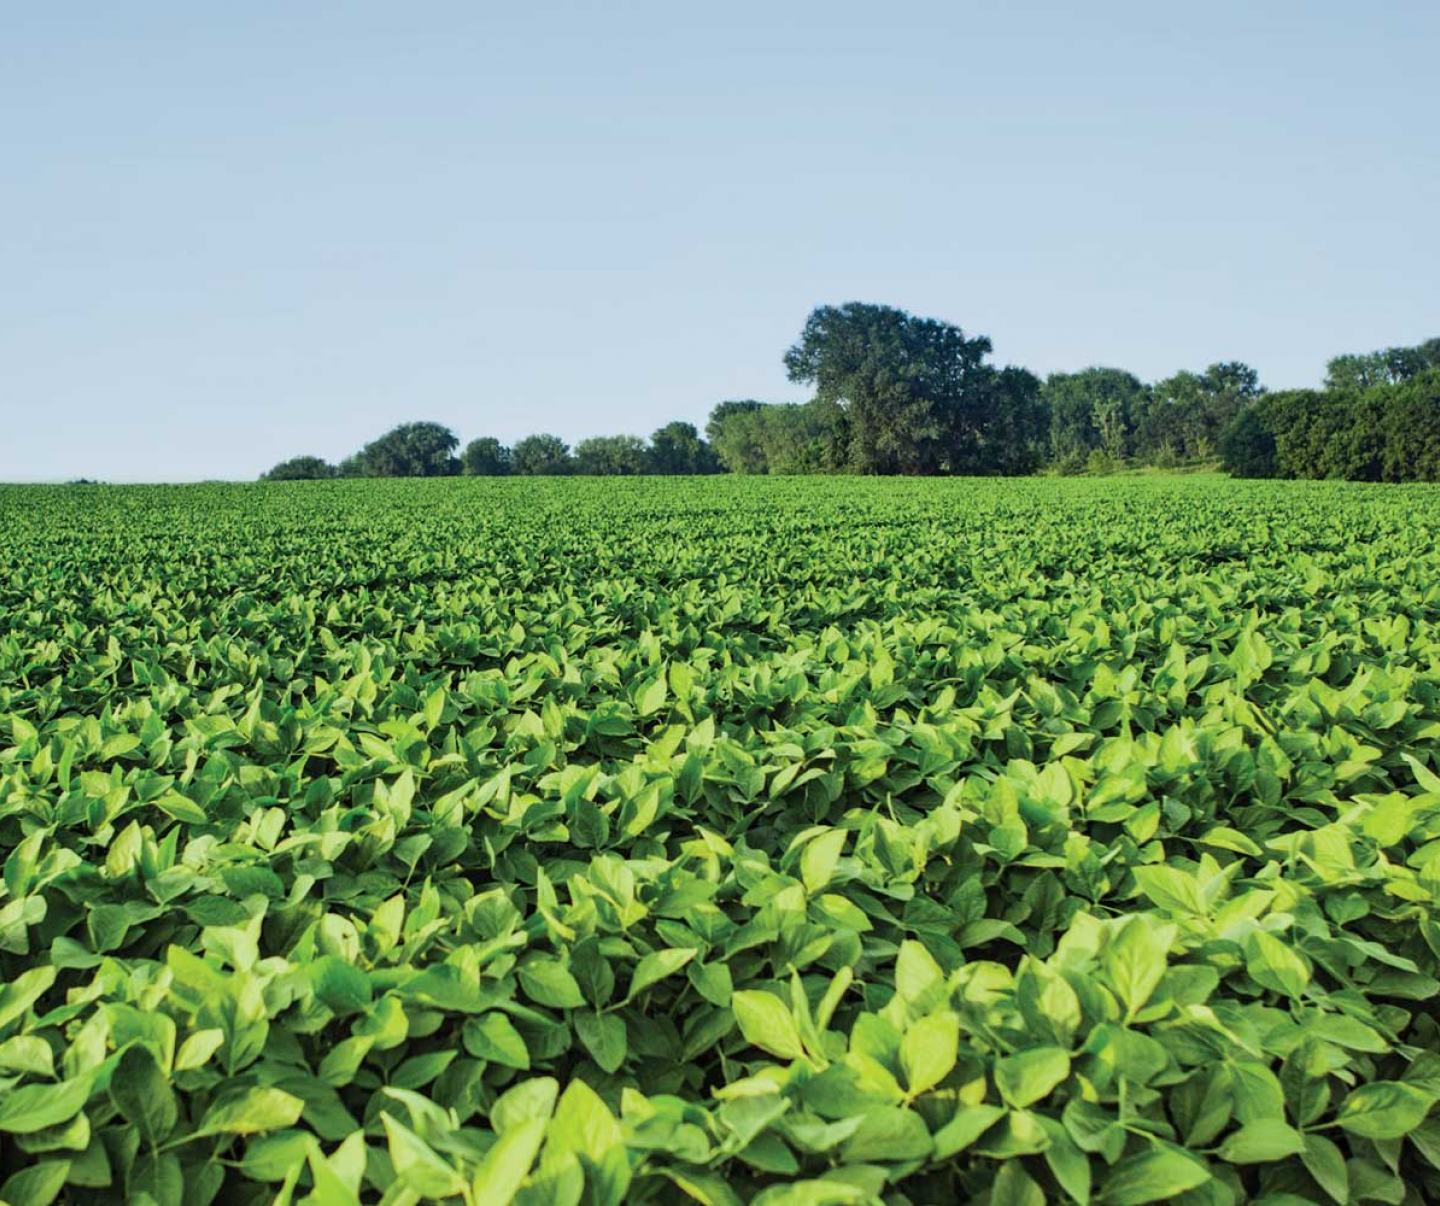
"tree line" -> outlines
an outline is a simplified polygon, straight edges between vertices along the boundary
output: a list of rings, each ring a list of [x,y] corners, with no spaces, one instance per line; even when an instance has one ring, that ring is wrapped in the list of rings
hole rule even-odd
[[[741,474],[844,473],[926,475],[1109,472],[1131,464],[1165,467],[1216,461],[1237,475],[1403,480],[1440,478],[1440,341],[1332,359],[1323,390],[1266,391],[1249,365],[1227,360],[1150,383],[1123,369],[1101,366],[1041,378],[1022,367],[993,364],[990,338],[888,306],[852,303],[816,308],[783,359],[790,381],[810,388],[809,402],[723,401],[711,411],[703,437],[690,422],[670,422],[645,439],[632,435],[599,436],[570,445],[553,434],[531,435],[509,447],[489,436],[464,445],[448,427],[428,422],[404,423],[334,466],[309,455],[282,462],[263,476],[269,480],[358,476],[707,474],[725,471]]]
[[[493,437],[477,437],[461,448],[459,439],[450,428],[432,421],[402,423],[334,466],[318,456],[301,455],[279,463],[261,477],[271,481],[355,477],[506,476],[685,474],[721,473],[722,467],[694,425],[680,420],[662,426],[647,440],[631,435],[601,436],[580,440],[572,449],[561,437],[551,434],[530,435],[508,447]]]
[[[1236,477],[1321,478],[1367,481],[1440,481],[1440,342],[1439,338],[1411,347],[1397,347],[1359,355],[1344,355],[1331,359],[1322,390],[1288,390],[1265,394],[1235,418],[1221,438],[1222,465]]]

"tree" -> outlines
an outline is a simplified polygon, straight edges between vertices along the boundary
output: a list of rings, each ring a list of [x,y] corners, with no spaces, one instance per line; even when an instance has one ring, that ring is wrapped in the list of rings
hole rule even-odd
[[[1440,337],[1412,347],[1394,347],[1361,354],[1347,354],[1334,357],[1327,364],[1326,389],[1359,393],[1380,385],[1392,385],[1407,381],[1431,369],[1440,368]]]
[[[1147,387],[1133,374],[1116,368],[1092,367],[1073,373],[1053,373],[1047,378],[1041,390],[1048,426],[1049,459],[1060,469],[1073,472],[1083,468],[1090,453],[1100,450],[1117,462],[1130,454],[1135,423],[1144,409]]]
[[[1375,481],[1381,478],[1384,444],[1379,409],[1371,392],[1358,395],[1348,391],[1294,390],[1272,396],[1266,399],[1264,417],[1275,434],[1277,475],[1281,477]]]
[[[989,418],[983,432],[978,432],[971,443],[957,447],[947,470],[954,473],[1024,475],[1034,473],[1044,461],[1047,432],[1047,413],[1041,397],[1042,386],[1038,377],[1024,368],[1008,366],[995,373],[988,387],[991,396],[988,407]]]
[[[836,443],[826,457],[833,465],[861,473],[997,472],[1004,461],[998,432],[1016,427],[1016,418],[1002,412],[1016,397],[1012,387],[996,388],[997,371],[983,360],[992,349],[988,337],[968,338],[959,327],[938,320],[919,318],[889,306],[849,303],[816,308],[783,360],[792,381],[816,386],[815,400]]]
[[[1093,421],[1099,437],[1099,450],[1113,460],[1123,459],[1126,450],[1128,431],[1127,414],[1120,399],[1112,397],[1097,400],[1093,412]]]
[[[718,472],[719,464],[710,446],[700,436],[694,425],[684,421],[675,421],[661,427],[652,435],[650,443],[650,470],[658,474],[706,474]]]
[[[1216,455],[1220,433],[1238,412],[1263,395],[1256,370],[1240,362],[1219,362],[1198,373],[1183,371],[1157,384],[1151,389],[1136,423],[1136,447],[1140,455],[1150,460],[1200,459]]]
[[[337,476],[336,468],[318,456],[302,455],[282,461],[260,476],[263,481],[282,481],[328,479]]]
[[[760,434],[760,426],[756,415],[766,404],[752,400],[721,401],[712,411],[706,425],[706,434],[710,444],[723,467],[733,473],[744,474],[764,474],[768,469]]]
[[[1262,404],[1245,408],[1232,418],[1221,433],[1218,444],[1222,467],[1234,477],[1255,478],[1271,478],[1277,476],[1276,445],[1275,434],[1267,420],[1266,407]]]
[[[1394,386],[1382,387],[1384,443],[1382,458],[1382,478],[1388,481],[1440,481],[1440,369],[1430,369]]]
[[[454,454],[459,442],[453,431],[438,423],[421,421],[401,424],[365,446],[358,455],[363,475],[375,477],[425,477],[454,475],[460,471],[460,462]]]
[[[1290,478],[1320,478],[1395,482],[1440,480],[1440,369],[1430,369],[1398,382],[1383,382],[1360,391],[1348,386],[1319,392],[1308,389],[1271,394],[1242,414],[1226,430],[1225,460],[1232,472],[1245,473],[1244,457],[1256,447],[1263,448],[1260,426],[1273,437],[1273,475]]]
[[[511,466],[511,450],[492,437],[480,437],[470,441],[465,447],[461,455],[463,470],[467,475],[480,476],[503,476],[509,474]]]
[[[571,472],[573,468],[568,446],[557,436],[549,434],[539,434],[526,437],[515,444],[511,453],[512,472],[518,475],[529,476],[564,475]]]
[[[575,468],[578,473],[590,475],[637,475],[645,473],[649,466],[648,450],[642,438],[629,435],[590,437],[580,441],[575,448]]]
[[[754,419],[768,474],[803,474],[823,472],[834,468],[833,457],[841,442],[836,437],[832,414],[816,402],[768,405],[756,412]]]
[[[713,444],[719,431],[725,422],[736,415],[755,411],[767,404],[755,400],[729,400],[718,403],[712,410],[706,424],[706,438]]]
[[[829,472],[836,468],[831,456],[843,443],[835,431],[836,412],[814,401],[802,404],[723,403],[716,411],[706,429],[715,435],[714,448],[720,462],[732,472],[743,474],[789,474]]]
[[[1373,389],[1357,397],[1348,397],[1342,393],[1328,394],[1313,414],[1308,433],[1309,464],[1305,475],[1320,478],[1359,481],[1380,481],[1383,475],[1384,440],[1381,400]]]

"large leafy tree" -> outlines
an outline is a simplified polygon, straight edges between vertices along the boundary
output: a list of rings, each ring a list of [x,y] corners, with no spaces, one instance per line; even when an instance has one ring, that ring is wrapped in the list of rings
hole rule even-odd
[[[832,460],[836,449],[844,445],[835,428],[839,413],[816,402],[801,404],[720,404],[706,429],[714,433],[716,454],[726,469],[739,474],[798,474],[831,471],[837,467]]]
[[[1041,396],[1041,383],[1038,377],[1024,368],[1007,366],[994,374],[988,386],[990,397],[987,424],[969,433],[967,441],[956,443],[948,469],[955,473],[1022,475],[1034,473],[1045,460],[1046,412]]]
[[[1156,384],[1146,397],[1136,423],[1135,439],[1138,453],[1150,459],[1191,459],[1215,456],[1221,433],[1240,411],[1252,404],[1265,393],[1253,368],[1238,361],[1213,364],[1200,373],[1183,371]]]
[[[1046,380],[1040,394],[1047,413],[1049,457],[1059,468],[1076,470],[1083,468],[1089,455],[1098,450],[1117,460],[1131,454],[1135,421],[1144,408],[1146,386],[1133,374],[1117,368],[1093,367],[1072,373],[1053,373]]]
[[[1440,481],[1440,368],[1424,372],[1384,390],[1384,449],[1382,459],[1382,476],[1389,481]]]
[[[644,439],[631,435],[613,435],[587,438],[578,442],[575,449],[575,470],[581,474],[611,476],[639,475],[645,473],[649,467],[648,452]]]
[[[1218,448],[1222,467],[1233,476],[1251,478],[1269,478],[1277,476],[1277,451],[1275,434],[1269,413],[1271,409],[1268,399],[1260,404],[1246,408],[1233,417],[1220,434]]]
[[[854,472],[916,474],[951,472],[998,472],[1007,459],[999,433],[1032,416],[1006,416],[1003,409],[1016,397],[1012,387],[997,388],[997,371],[984,360],[993,348],[988,337],[967,337],[960,327],[936,319],[920,318],[896,308],[859,302],[816,308],[783,360],[792,381],[815,386],[815,405],[833,413],[831,461]]]
[[[1383,471],[1384,437],[1382,426],[1383,409],[1376,390],[1372,389],[1356,397],[1340,392],[1327,392],[1296,427],[1297,438],[1279,452],[1283,456],[1286,452],[1295,476],[1363,481],[1380,481]]]
[[[824,472],[834,468],[833,456],[840,443],[836,436],[833,415],[815,402],[803,404],[780,404],[766,406],[754,414],[759,438],[764,451],[767,472],[773,474],[798,474]]]
[[[1379,480],[1381,473],[1384,441],[1380,425],[1380,415],[1370,391],[1359,395],[1343,391],[1283,391],[1265,399],[1257,414],[1274,434],[1277,477]]]
[[[1379,385],[1400,384],[1432,369],[1440,369],[1440,337],[1414,346],[1382,349],[1367,353],[1339,355],[1327,363],[1326,388],[1333,390],[1361,392]]]
[[[765,474],[768,468],[757,415],[766,405],[756,400],[731,400],[719,403],[712,411],[706,424],[706,436],[718,459],[725,469],[738,474]]]
[[[467,475],[482,476],[503,476],[509,474],[511,467],[511,450],[494,437],[480,437],[470,441],[460,455],[464,471]]]
[[[674,421],[663,426],[653,433],[650,443],[650,463],[652,471],[659,474],[706,474],[716,472],[719,466],[711,447],[702,439],[693,423]]]
[[[281,462],[262,475],[260,480],[275,481],[308,480],[333,478],[338,474],[334,466],[317,456],[300,455]]]
[[[529,476],[562,475],[572,472],[574,465],[567,444],[557,436],[550,434],[537,434],[523,438],[514,445],[511,454],[512,472],[518,475]]]
[[[1224,466],[1238,476],[1403,481],[1440,481],[1440,370],[1427,370],[1399,382],[1385,382],[1362,390],[1346,387],[1317,391],[1287,391],[1266,395],[1260,402],[1241,412],[1225,431],[1220,444]]]
[[[425,477],[453,475],[460,471],[460,462],[455,454],[459,441],[454,432],[439,423],[421,421],[401,424],[365,446],[358,455],[362,475],[376,477]]]

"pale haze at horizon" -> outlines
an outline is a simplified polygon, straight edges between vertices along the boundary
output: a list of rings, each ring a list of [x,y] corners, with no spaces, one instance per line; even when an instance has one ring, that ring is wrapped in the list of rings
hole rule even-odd
[[[780,360],[813,305],[857,299],[895,304],[992,337],[996,359],[1043,373],[1109,363],[1151,379],[1225,358],[1249,361],[1271,387],[1318,384],[1327,356],[1440,336],[1440,84],[1433,69],[1440,6],[1425,4],[1018,5],[805,3],[670,5],[313,4],[12,6],[0,23],[0,125],[7,167],[0,202],[0,480],[248,478],[293,453],[338,459],[401,420],[436,419],[462,436],[646,434],[673,418],[702,424],[720,399],[804,400]]]

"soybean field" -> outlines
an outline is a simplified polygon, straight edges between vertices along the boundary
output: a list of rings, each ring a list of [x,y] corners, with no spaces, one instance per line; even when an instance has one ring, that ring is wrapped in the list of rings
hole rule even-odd
[[[241,485],[0,487],[0,1199],[7,1203],[636,1204],[1145,1204],[1440,1202],[1440,490],[1432,487],[1160,476],[1100,479],[661,478],[350,480]]]

